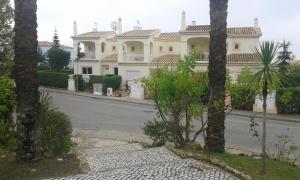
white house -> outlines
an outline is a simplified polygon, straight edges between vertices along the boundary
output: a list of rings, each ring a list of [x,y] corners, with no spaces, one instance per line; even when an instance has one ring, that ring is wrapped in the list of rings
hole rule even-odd
[[[143,30],[140,26],[133,30],[126,32],[122,32],[122,21],[120,17],[113,32],[111,31],[90,32],[78,35],[76,22],[74,22],[73,48],[72,59],[74,62],[74,74],[93,75],[118,74],[122,76],[122,84],[129,83],[136,79],[140,79],[149,76],[151,70],[163,65],[174,66],[179,59],[190,52],[193,48],[197,48],[201,51],[201,56],[196,67],[196,71],[206,71],[208,64],[209,47],[210,37],[209,33],[210,29],[210,25],[197,25],[195,21],[190,25],[186,25],[186,18],[185,12],[182,12],[181,27],[179,31],[166,33],[162,32],[158,29],[151,29]],[[259,38],[263,36],[256,17],[253,27],[228,27],[227,52],[227,67],[230,71],[232,78],[236,80],[242,68],[246,65],[254,69],[261,64],[258,58],[253,52],[252,48],[259,45]],[[84,56],[78,59],[78,48],[82,51]]]

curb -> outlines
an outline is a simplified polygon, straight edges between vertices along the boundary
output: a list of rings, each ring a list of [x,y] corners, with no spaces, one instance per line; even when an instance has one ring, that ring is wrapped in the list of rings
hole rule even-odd
[[[139,102],[135,100],[129,100],[121,99],[117,97],[112,97],[102,96],[92,95],[81,93],[79,93],[67,91],[63,89],[57,89],[42,87],[39,88],[42,90],[46,90],[44,91],[59,93],[72,95],[76,96],[87,97],[95,99],[100,99],[118,102],[128,103],[135,104],[152,106],[154,105],[151,101],[148,102],[144,100],[143,102]],[[300,118],[288,118],[286,119],[278,117],[272,117],[268,116],[267,119],[270,120],[284,122],[300,123]],[[228,115],[232,115],[246,117],[251,117],[253,116],[255,118],[263,118],[263,116],[255,113],[252,114],[248,112],[242,113],[235,111],[233,111]],[[244,114],[247,113],[249,114]]]
[[[129,103],[133,104],[148,105],[153,105],[153,103],[149,102],[140,102],[133,100],[129,100],[121,99],[117,97],[110,97],[104,96],[90,95],[82,93],[79,93],[67,91],[58,89],[54,89],[42,87],[39,88],[39,89],[50,92],[66,94],[71,95],[83,97],[87,97],[95,99],[100,99],[112,101],[119,102]]]

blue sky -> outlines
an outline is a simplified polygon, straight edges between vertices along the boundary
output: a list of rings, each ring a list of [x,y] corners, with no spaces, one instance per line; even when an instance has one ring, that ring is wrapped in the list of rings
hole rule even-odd
[[[70,37],[73,32],[73,20],[77,21],[79,34],[90,31],[95,27],[95,21],[98,25],[98,30],[110,30],[110,23],[120,17],[123,19],[123,31],[130,30],[135,26],[138,19],[141,22],[143,29],[160,29],[165,32],[175,32],[179,30],[180,24],[180,18],[182,10],[186,10],[188,23],[194,20],[199,24],[209,24],[209,0],[38,0],[38,30],[39,40],[46,40],[51,41],[54,29],[56,26],[62,43],[68,45],[72,45],[72,41]],[[280,0],[229,0],[228,21],[228,26],[252,26],[254,17],[258,17],[260,26],[263,33],[261,40],[268,40],[281,41],[285,39],[292,42],[292,49],[300,60],[300,37],[298,33],[300,33],[300,0],[288,0],[284,1]]]

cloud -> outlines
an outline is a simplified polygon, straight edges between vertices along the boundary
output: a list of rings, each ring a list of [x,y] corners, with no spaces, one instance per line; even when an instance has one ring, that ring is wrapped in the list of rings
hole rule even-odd
[[[139,19],[144,29],[160,29],[163,31],[178,31],[180,26],[180,15],[183,9],[187,12],[187,18],[188,22],[195,20],[200,24],[209,24],[209,0],[100,0],[42,0],[38,0],[38,26],[39,40],[47,40],[51,42],[55,26],[58,30],[61,42],[72,46],[72,41],[70,37],[73,31],[73,21],[76,20],[78,24],[78,29],[79,33],[90,31],[95,27],[94,23],[97,22],[99,30],[110,30],[110,23],[120,17],[123,19],[124,30],[131,30]],[[249,1],[233,0],[229,0],[228,26],[252,26],[254,17],[258,16],[263,32],[263,39],[279,41],[284,38],[292,42],[294,51],[300,52],[300,41],[298,33],[300,32],[300,17],[299,13],[300,1],[296,0],[291,0],[287,3],[280,0],[253,0]]]

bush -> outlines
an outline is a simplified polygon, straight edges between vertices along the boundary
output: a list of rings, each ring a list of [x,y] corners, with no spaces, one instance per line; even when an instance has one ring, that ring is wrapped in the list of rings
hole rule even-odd
[[[230,88],[230,93],[232,104],[232,106],[234,109],[252,111],[253,109],[253,104],[255,103],[256,91],[254,91],[251,87],[240,84],[232,84]]]
[[[46,92],[42,92],[40,96],[40,119],[39,117],[41,124],[41,142],[43,150],[43,152],[48,152],[52,153],[56,155],[62,155],[65,153],[69,152],[70,149],[72,145],[71,138],[72,129],[71,127],[71,123],[68,117],[64,113],[57,111],[57,108],[53,107],[52,103],[52,99],[50,95]]]
[[[39,85],[44,86],[51,87],[62,88],[67,89],[68,85],[68,74],[64,73],[55,72],[39,71],[38,73]]]
[[[15,96],[13,92],[14,84],[13,80],[10,79],[4,76],[0,76],[0,119],[6,120],[8,121],[15,105]]]
[[[103,83],[103,79],[105,76],[91,75],[90,78],[90,82],[93,83]]]
[[[40,71],[50,71],[51,70],[49,66],[45,65],[41,65],[37,67],[37,70]]]
[[[66,69],[59,71],[63,73],[69,74],[69,75],[74,73],[74,70],[72,69]]]
[[[113,76],[105,76],[102,78],[103,84],[103,90],[102,88],[103,94],[106,94],[107,92],[107,88],[111,87],[113,90],[113,91],[117,90],[120,86],[121,82],[121,76],[115,75]]]
[[[279,113],[284,114],[300,114],[300,86],[296,87],[284,88],[277,90],[276,101],[277,108]]]
[[[147,134],[153,141],[153,146],[161,146],[165,144],[167,139],[167,134],[166,127],[162,121],[158,121],[154,120],[153,122],[151,121],[147,121],[149,122],[145,123],[145,127],[143,127],[143,130],[146,136]]]

